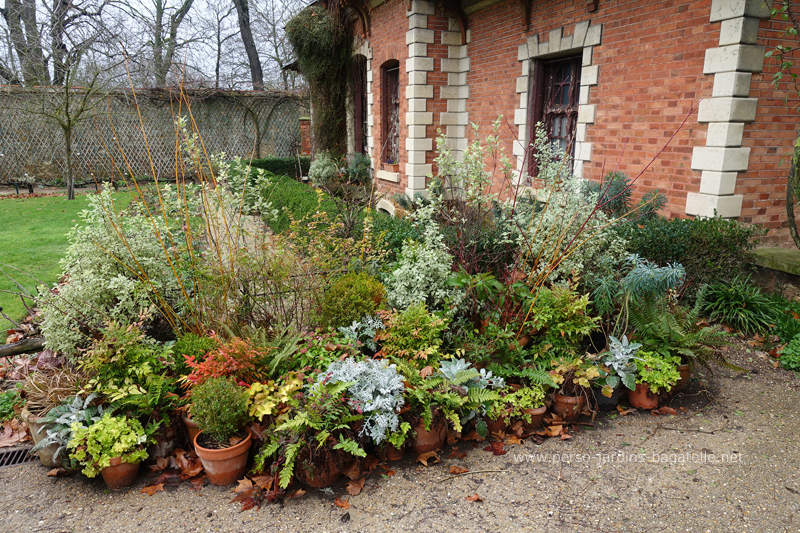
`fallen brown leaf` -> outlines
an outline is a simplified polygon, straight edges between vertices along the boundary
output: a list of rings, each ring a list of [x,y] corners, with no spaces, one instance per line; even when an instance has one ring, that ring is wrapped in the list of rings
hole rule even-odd
[[[245,490],[237,495],[232,501],[241,503],[241,511],[245,511],[254,508],[260,509],[263,498],[263,493],[259,488],[255,487]]]
[[[463,459],[467,457],[467,453],[454,448],[451,452],[449,456],[449,458]]]
[[[190,488],[197,491],[201,490],[204,486],[208,484],[207,476],[203,475],[203,476],[196,477],[189,480]]]
[[[342,473],[351,480],[361,477],[362,471],[359,459],[354,459],[346,464],[342,469]]]
[[[169,467],[170,463],[169,459],[164,457],[158,457],[156,460],[156,464],[152,465],[149,465],[150,470],[154,472],[161,471]]]
[[[147,486],[141,489],[141,493],[150,495],[151,496],[157,492],[164,491],[164,483],[160,483],[155,485]]]
[[[495,442],[490,442],[489,445],[484,448],[485,451],[492,451],[493,455],[498,456],[506,454],[508,452],[504,448],[504,442],[500,441]]]
[[[524,445],[524,441],[514,435],[510,435],[505,439],[506,444],[519,444],[517,445],[522,446]]]
[[[290,494],[285,497],[289,499],[299,497],[304,495],[307,491],[301,488],[298,488]]]
[[[433,367],[429,365],[420,370],[419,374],[423,379],[429,376],[433,373]]]
[[[449,471],[451,475],[457,475],[469,472],[469,470],[465,468],[457,466],[453,465],[455,466],[451,466]]]
[[[337,496],[334,502],[335,505],[343,509],[348,509],[350,508],[349,499],[342,500]]]
[[[363,469],[368,472],[371,472],[380,462],[378,458],[372,455],[368,455],[363,461]]]
[[[440,462],[440,458],[434,451],[423,453],[418,455],[416,461],[421,463],[427,467],[429,466],[428,461],[430,460],[434,460],[434,464]]]
[[[617,409],[620,415],[624,416],[636,412],[635,409],[626,409],[619,405],[618,404]]]
[[[346,489],[348,493],[352,496],[357,496],[362,491],[364,484],[366,480],[366,476],[357,480],[353,480],[349,481],[346,485]]]
[[[476,493],[476,494],[466,497],[466,500],[472,502],[476,502],[483,501],[481,497]]]
[[[251,478],[252,482],[263,490],[267,490],[271,489],[274,481],[274,479],[272,476],[260,475],[256,475]]]
[[[253,488],[253,483],[249,478],[245,478],[238,481],[238,485],[232,491],[236,493],[240,493],[244,492]]]
[[[58,467],[51,470],[47,473],[47,476],[52,477],[62,477],[68,475],[69,472],[63,467]]]
[[[676,410],[674,408],[666,406],[662,406],[662,407],[655,410],[651,411],[651,413],[659,415],[676,415],[678,414]]]

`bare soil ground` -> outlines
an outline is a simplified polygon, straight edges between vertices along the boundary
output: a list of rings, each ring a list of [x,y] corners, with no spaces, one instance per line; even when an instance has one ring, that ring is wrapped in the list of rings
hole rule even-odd
[[[529,440],[523,445],[506,445],[507,454],[496,456],[484,450],[484,444],[464,443],[441,451],[441,462],[426,468],[410,456],[389,466],[397,473],[387,477],[379,467],[371,473],[360,496],[349,497],[349,510],[334,506],[334,498],[348,499],[343,481],[330,493],[310,490],[305,496],[243,512],[232,500],[231,488],[205,487],[195,492],[187,484],[149,496],[139,492],[155,475],[142,475],[134,487],[121,493],[107,493],[101,479],[89,480],[80,476],[48,479],[45,468],[37,464],[0,469],[0,531],[31,532],[213,532],[310,531],[349,532],[372,531],[477,531],[726,532],[800,532],[800,453],[797,446],[800,429],[800,377],[773,366],[771,357],[740,341],[726,351],[731,361],[749,370],[745,374],[716,368],[713,376],[694,381],[671,404],[688,409],[677,416],[656,416],[645,413],[599,415],[593,426],[583,426],[571,440],[548,439],[539,447]],[[448,472],[454,464],[472,472],[452,479]],[[477,493],[483,501],[466,500]],[[467,452],[461,460],[453,450]]]

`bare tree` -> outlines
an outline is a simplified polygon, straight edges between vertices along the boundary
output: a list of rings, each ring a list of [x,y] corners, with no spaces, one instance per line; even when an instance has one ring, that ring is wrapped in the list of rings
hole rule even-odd
[[[265,73],[268,83],[284,90],[293,90],[297,88],[297,72],[284,68],[295,60],[294,52],[286,37],[284,27],[295,14],[306,5],[299,0],[262,0],[254,3],[254,26],[257,40],[261,45],[263,51],[262,55],[264,59]]]
[[[237,13],[238,21],[243,44],[247,55],[253,89],[258,90],[263,88],[263,73],[257,49],[252,34],[248,0],[233,0]]]

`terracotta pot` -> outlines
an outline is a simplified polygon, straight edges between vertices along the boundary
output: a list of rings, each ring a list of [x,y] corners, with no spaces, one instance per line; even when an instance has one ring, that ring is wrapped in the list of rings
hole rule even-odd
[[[440,416],[434,416],[429,430],[425,429],[424,421],[420,418],[418,425],[412,428],[416,435],[410,442],[411,446],[417,454],[434,451],[443,447],[447,436],[447,425],[445,419]]]
[[[530,416],[530,422],[526,422],[525,419],[522,419],[523,424],[523,428],[527,431],[533,431],[538,430],[541,426],[545,415],[547,411],[547,406],[541,406],[543,407],[532,409],[525,409],[525,413]]]
[[[316,450],[316,454],[314,460],[310,461],[308,447],[299,455],[295,468],[295,475],[300,482],[310,487],[319,489],[331,486],[337,481],[341,474],[342,462],[342,455],[337,451],[320,449]]]
[[[402,459],[404,456],[405,446],[399,449],[393,445],[387,442],[385,442],[378,447],[376,451],[378,458],[383,461],[396,461]]]
[[[209,449],[201,447],[198,443],[199,433],[193,440],[195,451],[200,458],[210,483],[215,485],[226,486],[234,483],[243,477],[246,471],[249,450],[252,443],[251,433],[247,430],[245,439],[237,444],[228,448],[218,449]]]
[[[197,436],[200,432],[200,429],[198,425],[194,423],[187,413],[182,414],[182,419],[186,428],[188,435],[190,444],[194,445],[195,440]]]
[[[619,385],[613,389],[611,397],[607,397],[602,394],[602,389],[593,386],[592,390],[593,396],[595,403],[600,411],[607,412],[614,411],[618,405],[622,385]]]
[[[659,396],[651,392],[648,383],[637,383],[636,390],[628,391],[628,395],[631,406],[640,409],[650,410],[658,408]]]
[[[586,405],[586,398],[584,395],[576,396],[566,396],[556,392],[553,408],[554,413],[558,415],[566,422],[573,422],[578,420]]]
[[[688,383],[692,375],[690,367],[688,364],[683,364],[676,367],[680,374],[680,378],[676,384],[671,391],[672,394],[676,393],[683,389]]]
[[[110,460],[110,466],[103,468],[100,472],[108,488],[115,491],[126,488],[134,484],[138,476],[139,468],[139,464],[123,463],[120,457],[115,457]]]
[[[62,466],[60,461],[55,461],[54,456],[60,445],[53,443],[44,448],[36,453],[44,467],[52,468]],[[34,444],[38,445],[40,441],[44,439],[46,435],[46,430],[39,430],[45,425],[39,421],[42,419],[29,414],[26,418]]]
[[[506,429],[507,425],[507,420],[505,416],[501,416],[495,420],[492,420],[488,418],[485,418],[486,427],[489,434],[502,432]]]
[[[154,464],[158,458],[164,458],[169,457],[178,446],[178,431],[172,426],[161,427],[153,436],[156,442],[147,448],[148,456],[148,464]]]

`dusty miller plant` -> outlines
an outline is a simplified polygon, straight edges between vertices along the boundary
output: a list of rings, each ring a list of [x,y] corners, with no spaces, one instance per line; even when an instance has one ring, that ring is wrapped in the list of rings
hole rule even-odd
[[[360,362],[351,358],[332,363],[324,374],[319,374],[317,384],[336,383],[349,383],[347,390],[348,404],[364,416],[363,425],[360,435],[366,434],[378,445],[390,434],[398,430],[400,426],[400,418],[397,412],[404,404],[403,394],[405,387],[402,376],[397,373],[395,365],[389,365],[385,361],[369,359]]]
[[[378,316],[365,316],[360,320],[354,320],[350,326],[340,327],[339,331],[348,338],[360,342],[369,350],[373,352],[377,351],[378,347],[374,339],[377,332],[385,327],[382,319]]]

